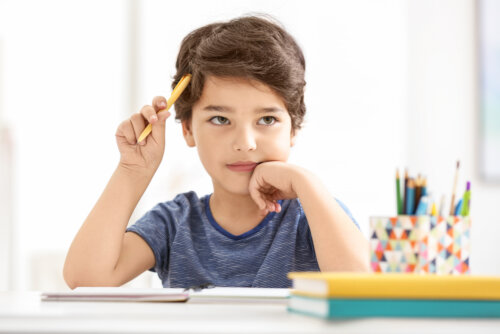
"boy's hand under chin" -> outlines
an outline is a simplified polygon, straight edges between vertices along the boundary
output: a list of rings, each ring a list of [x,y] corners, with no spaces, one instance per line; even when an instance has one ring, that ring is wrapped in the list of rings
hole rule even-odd
[[[298,197],[296,189],[305,171],[299,167],[280,161],[271,161],[259,164],[254,170],[249,183],[249,189],[250,195],[260,209],[266,213],[275,211],[280,213],[281,207],[277,201],[284,199],[293,199]]]

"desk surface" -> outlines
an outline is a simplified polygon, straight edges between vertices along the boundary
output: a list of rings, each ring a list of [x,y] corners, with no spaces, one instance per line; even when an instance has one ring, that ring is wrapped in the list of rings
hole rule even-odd
[[[161,333],[328,333],[332,332],[343,333],[451,333],[500,333],[500,319],[426,319],[394,318],[367,318],[351,320],[329,321],[286,312],[286,304],[241,303],[237,304],[177,303],[99,302],[41,302],[39,292],[0,292],[0,333]]]

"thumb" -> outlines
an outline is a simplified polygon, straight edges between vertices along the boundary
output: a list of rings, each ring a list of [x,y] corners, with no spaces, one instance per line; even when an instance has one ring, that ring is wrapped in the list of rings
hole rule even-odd
[[[158,119],[156,122],[152,123],[152,135],[155,140],[155,141],[163,143],[165,139],[165,124],[166,120],[170,117],[171,113],[167,110],[163,110],[157,114]]]

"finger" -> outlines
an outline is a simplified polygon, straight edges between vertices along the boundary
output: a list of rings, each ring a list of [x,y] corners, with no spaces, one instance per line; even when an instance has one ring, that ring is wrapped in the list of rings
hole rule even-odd
[[[165,139],[165,124],[166,120],[170,117],[171,113],[167,110],[163,110],[157,114],[158,118],[158,121],[154,122],[152,125],[152,136],[156,142],[160,143],[164,143]]]
[[[144,129],[146,127],[147,123],[142,114],[136,113],[130,118],[130,122],[133,128],[136,142],[137,140]],[[143,145],[146,143],[143,141],[139,144]]]
[[[158,112],[165,109],[167,105],[167,101],[165,97],[161,96],[158,96],[154,97],[152,104],[155,111]]]
[[[257,188],[256,182],[254,178],[252,178],[249,184],[249,192],[251,197],[257,205],[260,210],[266,210],[267,206],[261,194]]]
[[[281,210],[281,205],[280,204],[276,202],[275,205],[275,209],[277,213],[278,211],[278,214]]]
[[[124,140],[129,144],[131,145],[136,144],[136,137],[131,123],[130,120],[124,120],[119,126],[115,135],[117,138],[117,140]]]
[[[146,105],[140,110],[140,113],[144,118],[147,122],[152,124],[158,120],[157,114],[152,106]]]

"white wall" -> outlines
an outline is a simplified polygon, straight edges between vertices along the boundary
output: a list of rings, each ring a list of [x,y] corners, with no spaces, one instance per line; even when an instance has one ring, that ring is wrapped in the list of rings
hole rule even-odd
[[[0,1],[0,36],[4,41],[4,66],[0,74],[3,83],[3,118],[12,126],[15,154],[14,202],[13,209],[17,268],[14,272],[15,289],[46,289],[60,286],[63,256],[78,229],[97,199],[119,159],[113,135],[120,121],[150,102],[155,95],[168,95],[176,56],[182,37],[190,31],[209,22],[228,19],[251,12],[266,12],[276,17],[296,37],[306,56],[306,102],[308,110],[304,127],[290,160],[316,172],[332,192],[348,205],[367,236],[369,215],[389,215],[395,213],[394,168],[409,166],[411,171],[426,173],[436,193],[450,193],[455,159],[462,161],[461,182],[469,175],[473,183],[473,272],[500,273],[499,260],[490,257],[499,241],[499,219],[493,211],[500,198],[500,189],[484,184],[476,177],[474,123],[477,118],[475,95],[474,14],[472,0],[413,1],[368,0],[315,2],[289,1],[191,1],[187,2],[139,1],[5,1]],[[182,191],[195,190],[201,195],[211,192],[211,184],[197,157],[196,149],[188,149],[182,138],[180,125],[170,119],[167,125],[167,145],[163,163],[134,214],[135,220],[157,202],[167,200]],[[48,267],[43,279],[35,277]]]
[[[7,126],[3,120],[3,77],[0,75],[0,291],[10,289],[12,285],[12,278],[10,274],[13,270],[12,255],[12,249],[13,245],[12,238],[12,206],[13,202],[12,197],[12,152],[10,132]],[[3,40],[0,34],[0,74],[3,70]]]
[[[500,259],[496,256],[500,242],[500,216],[496,213],[500,201],[500,184],[486,184],[479,176],[478,159],[478,129],[479,113],[477,95],[477,66],[476,47],[477,43],[475,11],[475,2],[467,0],[411,0],[409,4],[409,66],[410,70],[408,134],[409,142],[409,164],[415,172],[427,173],[437,195],[446,194],[449,202],[451,194],[456,160],[460,160],[459,186],[460,196],[465,188],[465,180],[470,180],[472,184],[471,215],[472,219],[471,254],[471,272],[479,274],[500,274]]]
[[[126,100],[124,92],[127,54],[125,30],[125,6],[119,1],[2,1],[2,34],[4,38],[4,66],[2,72],[4,83],[4,118],[12,127],[15,155],[14,229],[17,252],[15,259],[18,268],[14,274],[14,289],[40,288],[36,277],[42,273],[32,271],[33,258],[50,258],[50,254],[66,251],[73,237],[98,197],[117,162],[118,155],[114,143],[115,126],[123,117],[123,110]],[[59,256],[56,268],[46,274],[61,281],[62,261]]]

